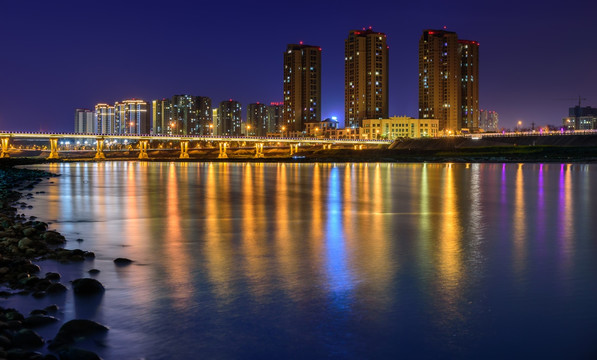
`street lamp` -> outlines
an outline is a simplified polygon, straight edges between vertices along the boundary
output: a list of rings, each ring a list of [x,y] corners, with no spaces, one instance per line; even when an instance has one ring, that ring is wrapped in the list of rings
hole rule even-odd
[[[247,136],[250,136],[250,132],[251,126],[250,124],[247,124]]]
[[[213,134],[213,124],[209,124],[210,132],[213,137],[214,132]]]
[[[519,120],[517,124],[517,128],[519,132],[521,129],[522,121]]]
[[[281,129],[282,133],[282,136],[286,136],[284,134],[286,129],[285,125],[284,127],[283,125]]]

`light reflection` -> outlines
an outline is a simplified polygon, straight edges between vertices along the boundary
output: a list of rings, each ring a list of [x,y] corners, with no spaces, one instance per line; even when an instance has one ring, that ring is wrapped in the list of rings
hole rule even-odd
[[[516,175],[515,194],[513,217],[512,221],[513,223],[514,257],[514,270],[519,276],[519,280],[522,280],[522,272],[525,266],[526,252],[527,224],[527,218],[525,204],[524,181],[523,164],[518,164]]]

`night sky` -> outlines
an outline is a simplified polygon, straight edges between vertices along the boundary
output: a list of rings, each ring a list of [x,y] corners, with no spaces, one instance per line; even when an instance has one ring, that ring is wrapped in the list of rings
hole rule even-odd
[[[588,99],[583,104],[597,107],[597,42],[595,38],[597,1],[526,2],[522,1],[384,1],[308,0],[295,2],[277,1],[168,1],[156,2],[86,1],[3,1],[0,5],[0,130],[47,131],[73,131],[74,108],[92,108],[98,102],[112,103],[129,98],[140,98],[149,101],[178,94],[209,96],[215,105],[229,97],[243,104],[243,121],[247,103],[282,101],[282,56],[287,44],[301,42],[322,47],[322,118],[336,116],[343,122],[344,70],[344,42],[349,30],[372,26],[373,30],[387,33],[390,50],[390,115],[418,116],[418,41],[423,29],[443,28],[456,32],[460,38],[480,42],[480,106],[500,113],[500,126],[513,127],[519,119],[530,128],[530,123],[559,125],[579,94]]]

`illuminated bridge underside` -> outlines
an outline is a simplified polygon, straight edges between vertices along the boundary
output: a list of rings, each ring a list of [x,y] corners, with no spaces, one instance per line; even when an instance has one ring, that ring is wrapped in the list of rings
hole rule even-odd
[[[58,133],[0,133],[0,137],[40,139],[48,139],[52,138],[110,140],[114,139],[140,141],[140,140],[159,141],[205,141],[244,142],[267,143],[283,143],[324,144],[350,144],[377,145],[388,145],[392,143],[392,140],[379,139],[375,140],[353,139],[335,139],[313,138],[292,138],[270,137],[256,137],[212,136],[181,136],[133,135],[89,134]]]
[[[265,143],[280,145],[284,144],[290,146],[290,155],[296,154],[300,144],[313,145],[323,145],[323,149],[331,149],[331,144],[342,145],[353,145],[354,149],[362,149],[364,145],[390,145],[392,140],[331,139],[308,138],[248,137],[195,136],[162,136],[140,135],[111,135],[89,134],[55,133],[50,134],[44,133],[10,133],[4,132],[0,134],[1,144],[1,152],[0,157],[9,157],[9,142],[10,138],[21,139],[48,139],[50,143],[50,153],[47,159],[59,159],[58,139],[91,139],[96,141],[96,154],[94,158],[98,160],[105,159],[105,155],[103,151],[105,141],[114,140],[129,140],[138,142],[139,154],[139,159],[147,159],[150,140],[159,141],[176,141],[180,142],[181,151],[180,158],[185,159],[189,158],[188,151],[190,141],[219,142],[219,153],[218,158],[228,158],[226,151],[230,142],[239,142],[244,143],[251,142],[255,144],[255,158],[263,157],[263,148]]]

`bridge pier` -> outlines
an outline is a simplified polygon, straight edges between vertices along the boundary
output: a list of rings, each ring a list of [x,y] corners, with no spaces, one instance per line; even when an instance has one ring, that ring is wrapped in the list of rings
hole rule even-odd
[[[188,151],[189,145],[189,141],[181,141],[180,146],[181,144],[181,153],[179,157],[181,159],[188,159],[189,157]]]
[[[140,151],[138,159],[148,159],[148,155],[146,151],[147,151],[148,145],[148,141],[146,140],[140,140],[139,143],[139,147]]]
[[[51,138],[49,139],[50,143],[50,153],[47,159],[58,159],[60,158],[58,152],[58,138]]]
[[[96,154],[94,158],[94,159],[98,160],[102,160],[106,159],[104,152],[103,154],[104,143],[104,139],[102,138],[97,138],[96,141]]]
[[[219,153],[218,158],[228,158],[226,151],[228,144],[229,143],[223,142],[219,142]]]
[[[6,158],[10,157],[8,153],[9,147],[9,142],[10,138],[8,137],[2,137],[1,140],[1,146],[2,150],[1,151],[0,158]]]
[[[323,149],[325,150],[327,149],[331,149],[332,144],[323,144]]]
[[[358,145],[354,145],[354,150],[361,150],[363,149],[363,145],[361,144],[356,144]]]
[[[291,156],[298,152],[298,150],[299,144],[290,144],[290,154]]]
[[[264,157],[263,153],[263,149],[264,145],[263,143],[256,143],[255,145],[256,151],[254,157],[255,158],[262,158]]]

